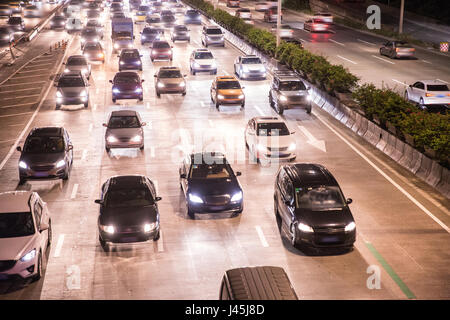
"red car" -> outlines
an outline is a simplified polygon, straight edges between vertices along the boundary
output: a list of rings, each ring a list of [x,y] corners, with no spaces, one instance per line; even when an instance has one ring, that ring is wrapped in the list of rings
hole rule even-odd
[[[155,60],[168,60],[172,61],[173,57],[173,53],[172,48],[167,41],[154,41],[153,43],[151,52],[150,57],[152,62]]]

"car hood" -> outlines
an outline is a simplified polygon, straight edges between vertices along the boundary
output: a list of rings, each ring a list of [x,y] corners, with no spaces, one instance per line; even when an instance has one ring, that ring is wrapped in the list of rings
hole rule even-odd
[[[58,90],[64,95],[71,95],[78,94],[87,89],[84,87],[59,87]]]
[[[195,62],[199,64],[200,65],[212,65],[216,62],[215,61],[214,59],[195,59]]]
[[[116,38],[114,41],[114,43],[121,44],[128,43],[132,41],[132,38],[130,37],[124,37],[122,38]]]
[[[287,135],[285,136],[257,136],[257,143],[262,145],[264,146],[268,146],[276,148],[290,147],[288,146],[296,141],[292,135]]]
[[[122,128],[112,129],[108,128],[106,131],[106,136],[111,135],[112,135],[117,138],[130,138],[130,139],[138,135],[142,134],[142,128]]]
[[[218,94],[225,95],[225,96],[232,95],[238,95],[243,94],[242,89],[219,89],[218,92]]]
[[[304,209],[296,209],[295,214],[298,222],[302,222],[314,228],[321,227],[343,227],[350,223],[354,221],[353,217],[348,207],[345,207],[340,210],[315,211]]]
[[[34,240],[35,235],[32,235],[24,237],[4,238],[0,238],[0,260],[18,260],[24,256],[29,250],[34,249],[32,248],[35,238]]]
[[[69,65],[71,66],[67,66],[65,67],[71,71],[80,71],[84,69],[89,70],[89,65]]]
[[[189,193],[192,193],[201,197],[215,195],[230,195],[231,198],[237,191],[242,191],[241,186],[236,178],[230,178],[226,179],[193,179],[189,181],[188,190]]]
[[[59,161],[63,159],[64,159],[64,152],[59,152],[57,153],[22,153],[21,158],[20,156],[20,161],[24,161],[28,166],[32,165],[47,164],[45,165],[55,164]]]
[[[129,64],[134,64],[141,61],[141,59],[139,58],[122,58],[118,61],[123,62]]]
[[[184,82],[184,78],[160,78],[157,80],[165,84],[179,84],[183,82]]]
[[[135,207],[113,208],[106,208],[102,209],[102,213],[99,218],[99,223],[103,225],[133,226],[142,224],[155,222],[159,220],[157,209],[155,204],[150,206],[142,207]]]
[[[242,67],[247,67],[250,71],[254,71],[265,70],[265,69],[264,65],[260,64],[243,64]]]

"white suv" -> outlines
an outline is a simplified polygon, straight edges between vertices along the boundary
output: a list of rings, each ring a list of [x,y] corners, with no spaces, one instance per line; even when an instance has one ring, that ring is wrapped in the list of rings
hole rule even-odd
[[[450,105],[450,91],[446,83],[438,80],[420,80],[411,85],[408,86],[405,92],[405,99],[417,103],[421,109],[425,110],[429,110],[435,105]]]
[[[23,191],[8,192],[0,193],[0,280],[14,279],[18,277],[23,279],[30,278],[34,280],[39,280],[42,275],[42,260],[51,242],[51,221],[46,202],[45,204],[36,192]]]

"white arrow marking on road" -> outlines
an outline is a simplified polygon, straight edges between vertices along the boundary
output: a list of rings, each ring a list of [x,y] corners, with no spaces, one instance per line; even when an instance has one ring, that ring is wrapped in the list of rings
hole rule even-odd
[[[308,139],[307,143],[308,143],[314,147],[324,152],[326,152],[326,148],[325,141],[321,140],[317,140],[305,127],[298,125],[298,127]]]

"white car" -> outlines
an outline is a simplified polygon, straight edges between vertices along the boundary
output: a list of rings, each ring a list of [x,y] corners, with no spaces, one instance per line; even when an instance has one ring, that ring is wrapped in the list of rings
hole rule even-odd
[[[280,160],[286,160],[290,161],[296,159],[296,145],[294,135],[295,132],[291,132],[284,121],[277,117],[255,117],[250,119],[245,130],[245,142],[250,153],[256,161],[264,160],[269,161],[273,159]]]
[[[207,49],[196,49],[191,53],[190,60],[190,71],[194,76],[198,72],[208,72],[211,74],[217,74],[217,65],[214,57],[211,51]]]
[[[438,80],[420,80],[411,85],[408,86],[405,92],[405,99],[417,103],[421,109],[425,110],[429,109],[433,105],[447,105],[447,109],[450,104],[450,91],[446,83]]]
[[[293,38],[293,35],[294,31],[289,25],[285,24],[281,24],[280,29],[280,37],[284,39],[289,38]],[[277,28],[276,26],[275,26],[271,28],[271,32],[275,34],[276,36]]]
[[[31,278],[38,281],[42,275],[42,261],[51,242],[52,233],[51,228],[51,221],[46,202],[45,204],[36,192],[23,191],[8,192],[0,193],[0,280],[17,279],[18,276],[23,279]]]
[[[255,11],[262,12],[268,10],[273,7],[277,7],[277,2],[267,2],[263,1],[261,2],[257,2],[255,5]]]
[[[329,13],[323,12],[317,12],[313,17],[313,19],[315,19],[321,20],[325,23],[332,24],[333,22],[333,15]]]
[[[244,56],[239,56],[235,59],[234,66],[234,70],[236,75],[241,79],[256,79],[254,78],[262,79],[266,79],[267,73],[266,68],[261,60],[258,56],[254,55],[248,55]]]

